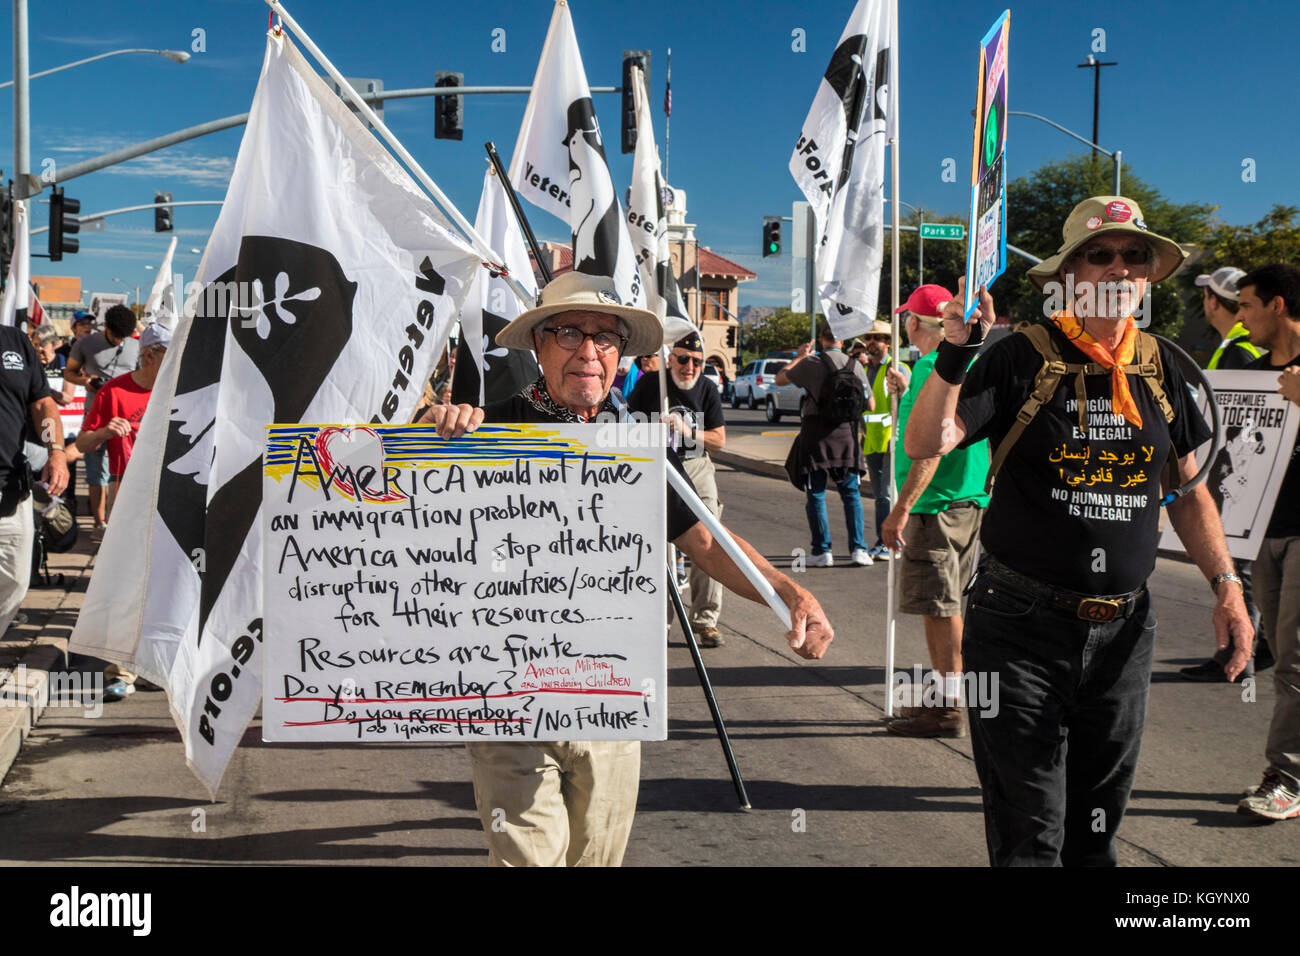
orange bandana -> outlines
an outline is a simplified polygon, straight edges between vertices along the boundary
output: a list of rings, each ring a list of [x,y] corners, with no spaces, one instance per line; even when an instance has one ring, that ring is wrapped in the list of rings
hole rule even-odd
[[[1072,344],[1099,365],[1111,372],[1113,389],[1112,408],[1134,426],[1141,428],[1142,418],[1131,393],[1124,367],[1132,363],[1135,355],[1137,336],[1136,325],[1130,320],[1119,346],[1114,353],[1087,333],[1077,319],[1065,312],[1058,312],[1051,317],[1051,321],[1069,338]],[[1083,403],[1085,396],[1079,395],[1078,400]]]

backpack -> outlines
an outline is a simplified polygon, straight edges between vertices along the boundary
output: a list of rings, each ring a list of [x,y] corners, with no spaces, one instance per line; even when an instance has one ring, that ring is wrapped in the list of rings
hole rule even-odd
[[[1088,435],[1086,376],[1110,375],[1109,371],[1097,363],[1073,364],[1065,363],[1047,325],[1024,323],[1015,329],[1015,333],[1025,335],[1044,360],[1036,376],[1031,394],[1019,411],[1015,421],[993,454],[986,484],[986,493],[992,486],[995,475],[1005,461],[1012,448],[1042,407],[1051,401],[1064,375],[1076,375],[1076,400],[1080,428],[1084,435]],[[1138,373],[1147,386],[1168,424],[1174,420],[1174,410],[1165,391],[1163,371],[1157,340],[1153,335],[1138,330],[1133,364],[1124,366],[1124,373]]]
[[[826,376],[817,399],[818,416],[828,423],[836,425],[848,422],[859,422],[867,407],[861,380],[856,376],[854,360],[849,360],[845,365],[832,371]]]

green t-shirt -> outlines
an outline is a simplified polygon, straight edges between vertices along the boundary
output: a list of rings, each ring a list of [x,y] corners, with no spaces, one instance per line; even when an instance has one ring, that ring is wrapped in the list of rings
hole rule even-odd
[[[910,513],[933,514],[946,511],[951,501],[974,500],[982,507],[988,507],[989,497],[984,490],[990,463],[988,440],[983,440],[966,448],[954,449],[943,457],[929,484],[913,507]],[[933,350],[913,365],[910,385],[900,400],[898,417],[900,440],[896,446],[895,468],[896,488],[901,489],[907,478],[912,463],[903,450],[902,437],[905,433],[911,409],[925,380],[933,370],[938,350]]]

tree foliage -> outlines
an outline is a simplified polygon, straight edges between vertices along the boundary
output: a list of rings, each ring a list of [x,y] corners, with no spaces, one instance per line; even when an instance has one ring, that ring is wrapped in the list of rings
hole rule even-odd
[[[810,340],[811,324],[809,313],[794,313],[788,308],[782,307],[745,328],[742,346],[746,360],[776,351],[795,350],[800,344]]]

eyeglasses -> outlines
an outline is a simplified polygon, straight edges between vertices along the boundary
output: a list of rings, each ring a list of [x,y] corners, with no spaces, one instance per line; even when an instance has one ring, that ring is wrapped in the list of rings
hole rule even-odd
[[[1103,246],[1096,246],[1085,249],[1079,256],[1092,267],[1108,267],[1114,262],[1116,256],[1121,256],[1126,266],[1149,265],[1153,256],[1150,248],[1145,245],[1139,248],[1129,248],[1118,250]]]
[[[682,366],[693,365],[703,365],[704,361],[701,357],[673,354],[673,357],[677,364]]]
[[[539,330],[554,335],[556,342],[561,348],[571,351],[577,351],[588,337],[592,340],[597,351],[607,353],[616,349],[620,351],[625,347],[628,339],[619,333],[610,331],[591,333],[572,327],[543,328]]]

